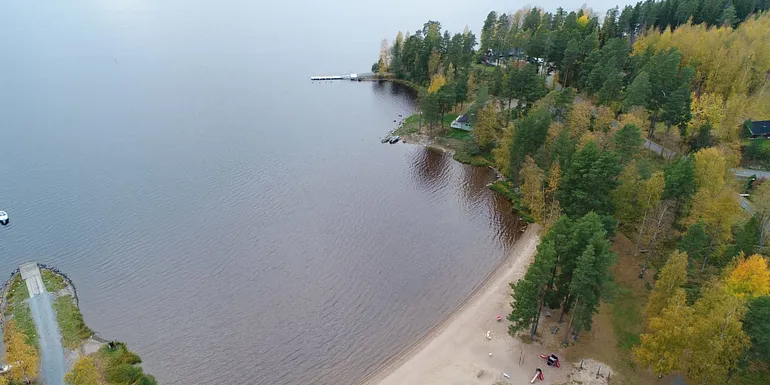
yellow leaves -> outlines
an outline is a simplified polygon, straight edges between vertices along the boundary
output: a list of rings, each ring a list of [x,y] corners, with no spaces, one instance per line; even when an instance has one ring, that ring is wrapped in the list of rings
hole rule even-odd
[[[641,344],[633,348],[633,354],[644,367],[651,367],[656,375],[665,375],[679,368],[683,363],[682,357],[693,333],[691,325],[693,321],[693,310],[686,303],[686,296],[684,290],[680,288],[676,288],[670,298],[666,307],[659,316],[650,317],[648,321],[649,332],[640,336]]]
[[[97,371],[93,358],[89,356],[81,356],[75,363],[71,371],[65,375],[64,381],[68,385],[97,385],[101,383],[99,374]]]
[[[674,251],[660,272],[657,280],[648,301],[645,312],[648,317],[657,317],[662,315],[664,309],[669,306],[677,291],[686,281],[687,275],[688,254],[684,252]]]
[[[37,376],[39,364],[39,358],[34,347],[30,346],[25,343],[25,336],[17,327],[14,320],[9,320],[5,325],[3,332],[3,336],[6,350],[5,360],[11,363],[15,363],[8,374],[9,379],[15,382],[22,382],[26,377],[32,380]]]
[[[520,176],[525,182],[521,185],[522,203],[529,208],[532,216],[536,222],[542,222],[544,217],[543,212],[545,207],[544,188],[544,177],[543,172],[536,164],[534,160],[531,156],[527,155],[520,172]]]
[[[496,141],[496,130],[498,126],[497,118],[493,107],[487,106],[480,111],[474,130],[472,132],[480,148],[486,149]]]
[[[749,17],[737,30],[729,27],[709,28],[705,24],[680,26],[673,32],[667,29],[665,33],[651,32],[639,38],[634,45],[634,52],[641,55],[649,46],[658,51],[676,48],[683,54],[683,65],[693,66],[696,71],[694,81],[702,95],[714,94],[726,102],[725,115],[722,124],[712,124],[719,138],[725,140],[735,140],[739,132],[737,127],[743,119],[750,117],[758,119],[770,108],[770,103],[759,103],[755,101],[763,96],[762,88],[766,86],[766,75],[770,69],[770,39],[767,39],[767,32],[770,28],[770,14],[766,13],[757,18]]]
[[[577,19],[577,23],[579,27],[583,28],[586,27],[589,22],[589,18],[588,15],[582,15]]]
[[[734,295],[740,298],[751,298],[770,294],[770,272],[766,259],[756,253],[747,259],[741,256],[736,265],[727,275],[725,281],[725,288]]]
[[[721,151],[716,148],[712,147],[698,151],[695,155],[696,184],[699,190],[706,190],[710,195],[715,196],[724,188],[725,184],[727,168],[727,160]]]
[[[703,286],[701,298],[693,305],[694,315],[692,326],[693,333],[687,346],[691,353],[691,359],[688,365],[688,372],[692,383],[709,384],[719,384],[726,383],[729,371],[736,366],[738,359],[746,348],[750,345],[750,341],[743,331],[741,320],[746,311],[745,302],[729,293],[719,281],[712,281]]]
[[[582,148],[587,144],[592,142],[596,144],[599,140],[600,139],[599,134],[598,136],[596,132],[587,131],[582,134],[579,139],[577,149],[581,149]]]
[[[617,128],[624,127],[629,124],[632,124],[644,131],[644,127],[648,125],[648,115],[646,111],[643,107],[639,106],[635,106],[628,112],[619,116],[618,121]]]
[[[740,218],[740,207],[737,198],[737,193],[729,189],[725,189],[719,192],[716,196],[712,195],[706,190],[700,189],[695,195],[692,200],[692,206],[690,215],[686,221],[687,226],[703,220],[707,233],[715,245],[720,245],[732,239],[732,226],[737,223]]]
[[[611,130],[612,124],[614,120],[614,113],[609,107],[602,105],[597,108],[596,111],[594,125],[594,131],[607,132]]]
[[[559,122],[555,121],[550,124],[548,128],[547,141],[548,144],[552,144],[556,139],[562,131],[564,129],[564,125]]]
[[[557,190],[561,179],[562,171],[559,162],[553,162],[549,172],[549,180],[548,187],[546,193],[550,195],[554,194]]]
[[[584,133],[588,132],[591,126],[591,122],[593,106],[589,101],[579,101],[574,104],[568,118],[570,131],[570,136],[574,141],[582,137]]]
[[[720,129],[725,118],[725,112],[722,99],[719,95],[711,93],[704,93],[699,97],[693,92],[691,104],[692,119],[688,123],[688,136],[694,135],[701,126],[708,123],[712,128],[717,129],[717,136],[721,139],[728,139],[729,134]]]
[[[508,176],[510,172],[510,149],[513,139],[514,127],[512,122],[504,129],[500,143],[497,147],[492,150],[492,154],[495,166],[502,175]]]
[[[437,92],[442,86],[446,84],[446,78],[441,74],[437,74],[432,76],[430,84],[428,88],[427,92],[431,94]]]

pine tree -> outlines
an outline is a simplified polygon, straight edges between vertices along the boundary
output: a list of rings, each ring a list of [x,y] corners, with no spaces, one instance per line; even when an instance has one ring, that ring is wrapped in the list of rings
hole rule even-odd
[[[763,296],[751,300],[748,305],[748,310],[744,318],[743,327],[744,331],[751,341],[750,355],[766,363],[770,363],[770,296]]]
[[[621,163],[624,163],[632,159],[641,149],[644,142],[641,136],[641,132],[638,127],[632,124],[627,124],[616,133],[614,139],[616,151],[620,157]]]
[[[590,239],[587,246],[578,259],[569,288],[571,296],[575,298],[572,327],[576,335],[582,330],[591,330],[593,314],[597,314],[602,295],[604,286],[610,279],[609,269],[615,263],[616,255],[610,250],[611,246],[602,233],[596,233]]]
[[[695,260],[699,260],[705,257],[708,248],[709,238],[705,230],[705,225],[701,222],[697,222],[697,223],[690,225],[678,245],[678,250],[679,250],[685,253]]]
[[[590,143],[575,153],[569,167],[563,177],[557,197],[568,216],[581,217],[592,210],[601,215],[610,215],[613,210],[610,193],[618,184],[617,177],[621,168],[617,155],[613,152],[601,151],[594,143]]]
[[[510,284],[513,291],[512,311],[507,318],[511,323],[509,327],[509,332],[512,336],[528,327],[532,326],[531,332],[533,337],[537,327],[537,322],[544,297],[548,287],[557,258],[553,243],[545,241],[539,245],[533,262],[528,269],[524,278],[515,283]]]

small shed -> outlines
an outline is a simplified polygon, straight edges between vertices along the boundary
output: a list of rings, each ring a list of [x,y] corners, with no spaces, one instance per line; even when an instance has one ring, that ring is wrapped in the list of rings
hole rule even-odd
[[[469,116],[466,114],[465,114],[458,116],[450,125],[450,127],[467,131],[471,131],[472,127],[469,120]]]
[[[748,129],[750,133],[749,139],[770,139],[770,120],[763,121],[753,121],[748,125]]]

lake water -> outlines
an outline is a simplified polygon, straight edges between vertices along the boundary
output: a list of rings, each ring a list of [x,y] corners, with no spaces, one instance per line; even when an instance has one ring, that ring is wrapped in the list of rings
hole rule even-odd
[[[413,29],[432,16],[433,0],[408,16],[391,9],[377,17],[375,4],[366,7],[351,1],[320,5],[287,2],[275,8],[235,1],[212,2],[174,1],[158,3],[146,1],[1,2],[0,16],[0,209],[10,212],[11,224],[0,228],[0,272],[5,276],[21,263],[32,260],[57,266],[75,280],[85,321],[103,337],[123,340],[144,359],[144,369],[166,384],[354,384],[425,333],[458,305],[503,258],[519,230],[509,204],[484,187],[494,178],[488,170],[460,165],[445,155],[415,145],[382,145],[378,139],[395,125],[393,120],[413,110],[409,91],[387,83],[309,82],[309,76],[367,71],[376,56],[380,38],[400,29]],[[475,3],[437,13],[481,23],[488,9]],[[472,18],[462,7],[475,9]]]

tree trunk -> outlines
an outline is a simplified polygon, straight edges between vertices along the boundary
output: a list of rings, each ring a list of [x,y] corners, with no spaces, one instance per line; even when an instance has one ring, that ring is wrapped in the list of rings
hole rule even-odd
[[[650,126],[648,136],[648,138],[652,139],[654,134],[655,127],[656,121],[657,123],[658,110],[656,109],[650,119]]]
[[[563,345],[568,345],[568,339],[571,327],[574,317],[574,312],[573,312],[570,317],[570,321],[565,329],[565,334],[563,342]],[[579,305],[579,296],[576,300],[576,307],[578,303]]]
[[[422,113],[421,111],[418,111],[418,133],[421,133]]]
[[[562,309],[558,323],[562,323],[564,314],[569,311],[569,304],[571,299],[571,295],[568,294],[566,297],[562,307]]]
[[[544,296],[542,300],[541,298],[539,309],[534,321],[530,330],[530,339],[534,341],[534,340],[538,327],[540,315],[541,314],[544,303],[545,298]]]

